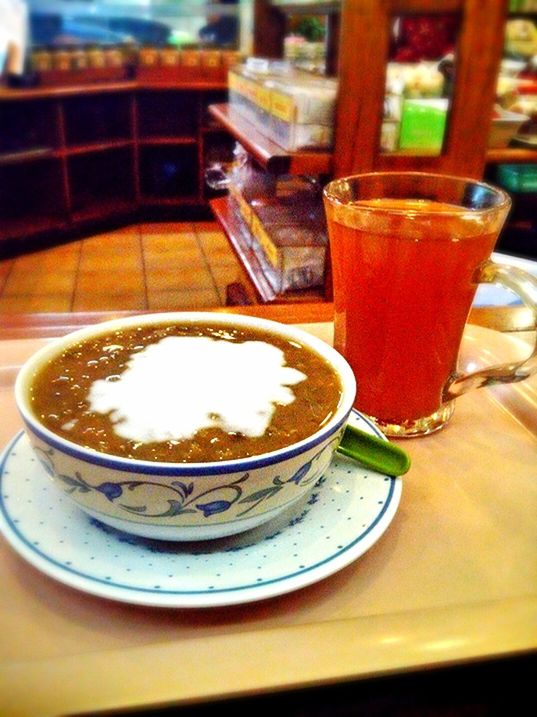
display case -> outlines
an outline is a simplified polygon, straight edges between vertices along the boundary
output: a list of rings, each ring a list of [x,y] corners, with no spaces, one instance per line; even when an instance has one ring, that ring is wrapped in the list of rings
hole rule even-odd
[[[508,3],[489,0],[477,3],[466,0],[444,0],[434,3],[417,0],[391,0],[382,4],[372,0],[346,0],[342,3],[256,0],[256,55],[281,58],[288,17],[293,14],[320,13],[327,17],[327,56],[334,58],[332,67],[339,83],[335,123],[335,141],[333,151],[286,152],[266,136],[259,125],[249,122],[229,105],[216,105],[210,109],[224,127],[236,137],[259,164],[272,172],[317,173],[326,181],[330,178],[359,172],[401,170],[429,171],[483,179],[491,163],[535,161],[535,150],[521,147],[489,148],[489,137],[497,89],[496,84],[503,52]],[[409,122],[415,120],[408,111],[406,119],[407,146],[386,147],[384,143],[387,91],[387,68],[394,55],[394,29],[409,19],[415,21],[424,17],[441,25],[447,17],[456,29],[453,54],[447,53],[447,79],[445,91],[445,107],[442,111],[442,126],[438,125],[438,139],[433,147],[416,146],[415,138],[421,136]],[[244,227],[238,229],[241,219],[232,198],[212,206],[240,259],[244,262],[259,302],[285,301],[289,298],[267,290],[259,267],[243,246]],[[331,278],[328,266],[322,300],[331,298]],[[438,98],[430,96],[428,107],[437,112]],[[279,38],[266,30],[272,24],[279,29]],[[447,52],[450,46],[444,41],[440,52]],[[425,55],[438,50],[426,48]],[[399,53],[396,58],[400,61],[405,57]],[[410,100],[407,108],[414,109]]]
[[[143,219],[145,209],[154,216],[197,212],[201,216],[210,217],[207,201],[210,195],[204,183],[205,161],[213,155],[216,147],[234,142],[227,132],[215,123],[207,109],[214,101],[219,102],[227,98],[226,82],[167,83],[166,87],[139,81],[130,81],[49,88],[17,89],[0,88],[0,252],[13,253],[23,251],[28,240],[36,240],[46,233],[53,239],[60,234],[66,239],[89,223]]]

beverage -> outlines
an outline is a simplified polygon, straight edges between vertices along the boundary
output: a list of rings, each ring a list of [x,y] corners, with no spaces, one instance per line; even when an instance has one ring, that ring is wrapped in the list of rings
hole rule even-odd
[[[457,360],[465,324],[479,283],[500,283],[516,293],[536,315],[537,282],[527,273],[491,262],[490,256],[511,204],[507,194],[494,186],[464,178],[415,172],[382,172],[356,175],[331,181],[324,189],[323,198],[328,224],[333,277],[335,348],[349,361],[357,380],[356,408],[370,416],[388,436],[422,436],[443,427],[452,416],[456,397],[469,390],[500,382],[505,383],[523,380],[537,369],[536,353],[520,363],[489,367],[468,374],[458,370]]]
[[[482,222],[468,220],[469,210],[449,204],[427,200],[381,199],[350,204],[344,221],[332,221],[331,238],[335,300],[335,348],[345,356],[353,368],[357,381],[356,408],[386,423],[399,423],[429,415],[439,408],[447,378],[456,371],[457,355],[467,317],[476,291],[476,269],[489,257],[496,239],[496,232],[485,232]],[[374,208],[376,220],[364,227],[352,212],[369,207]]]

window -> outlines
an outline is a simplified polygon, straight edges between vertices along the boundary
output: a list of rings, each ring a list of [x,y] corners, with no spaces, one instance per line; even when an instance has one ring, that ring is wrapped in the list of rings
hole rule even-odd
[[[26,0],[29,9],[30,23],[30,41],[34,45],[89,44],[114,44],[132,42],[142,45],[179,45],[203,43],[235,49],[240,41],[240,0],[136,0]]]

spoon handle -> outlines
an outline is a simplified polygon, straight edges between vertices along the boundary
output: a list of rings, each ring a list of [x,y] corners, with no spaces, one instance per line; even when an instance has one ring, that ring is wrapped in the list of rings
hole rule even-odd
[[[399,476],[405,474],[410,468],[411,460],[407,453],[398,446],[388,441],[365,432],[351,425],[347,425],[339,445],[337,449],[339,453],[356,460],[366,467],[391,476]]]

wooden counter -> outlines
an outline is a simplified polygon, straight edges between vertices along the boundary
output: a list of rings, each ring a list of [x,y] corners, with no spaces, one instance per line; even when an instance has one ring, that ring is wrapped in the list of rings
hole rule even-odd
[[[26,338],[41,338],[59,336],[87,325],[138,312],[113,311],[96,312],[0,314],[0,340]],[[317,323],[333,321],[333,304],[329,302],[314,302],[309,303],[267,304],[217,308],[212,311],[247,314],[267,318],[285,323]],[[521,332],[529,330],[532,318],[529,309],[517,306],[507,307],[475,307],[471,310],[470,323],[504,332]]]

